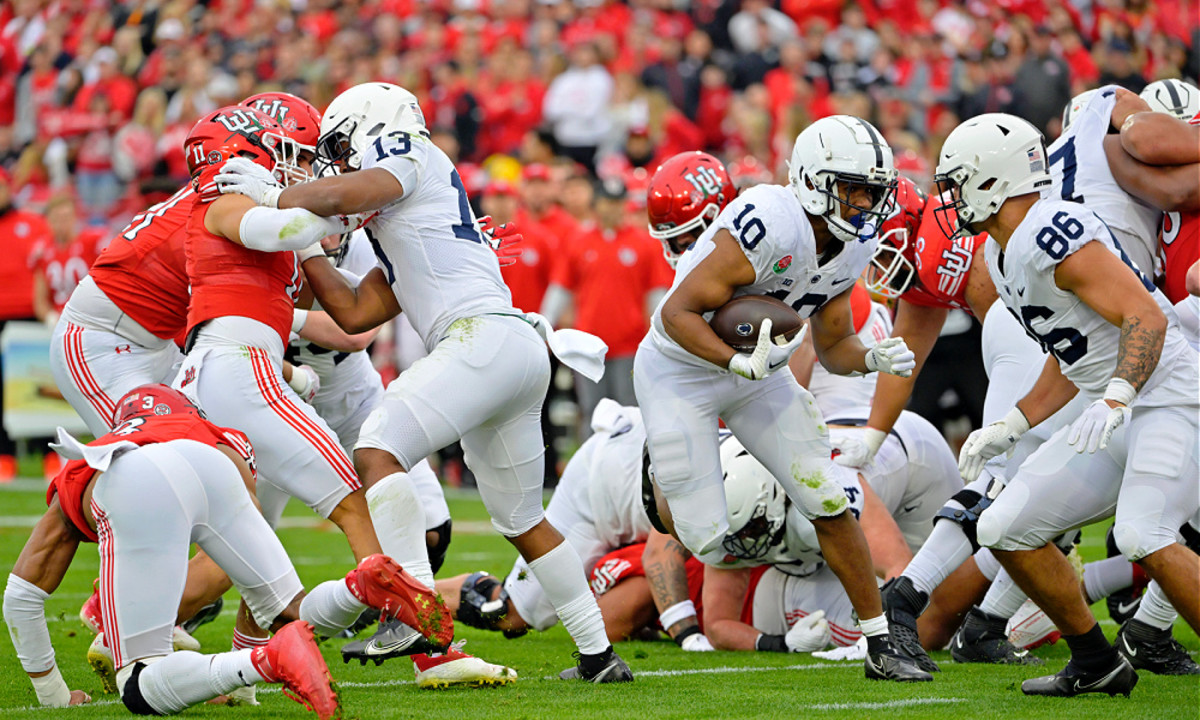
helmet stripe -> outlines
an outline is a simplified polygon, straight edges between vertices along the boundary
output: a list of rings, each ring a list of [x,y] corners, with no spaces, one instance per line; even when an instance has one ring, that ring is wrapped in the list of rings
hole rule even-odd
[[[870,138],[875,151],[876,159],[876,167],[882,167],[884,163],[882,148],[881,146],[882,140],[875,128],[869,123],[859,118],[856,118],[864,128]]]
[[[1175,82],[1169,80],[1163,83],[1166,88],[1171,99],[1171,107],[1174,109],[1183,108],[1185,105],[1178,91]]]

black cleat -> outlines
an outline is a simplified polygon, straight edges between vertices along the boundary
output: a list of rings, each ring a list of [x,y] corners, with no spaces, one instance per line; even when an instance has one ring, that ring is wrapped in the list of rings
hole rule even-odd
[[[195,615],[181,623],[180,626],[189,634],[194,634],[199,627],[215,620],[221,612],[223,607],[223,599],[219,597],[216,601],[202,607]]]
[[[593,683],[609,683],[630,682],[634,681],[634,675],[628,666],[615,652],[610,645],[607,650],[597,655],[584,655],[577,652],[573,654],[578,661],[576,666],[562,671],[559,676],[561,680],[582,680]]]
[[[968,613],[963,623],[955,634],[950,644],[951,657],[957,662],[966,663],[1016,664],[1025,665],[1042,665],[1043,661],[1024,650],[1020,650],[1010,643],[1006,634],[1007,620],[986,613],[974,606]]]
[[[881,595],[885,616],[889,623],[889,633],[894,647],[898,652],[914,661],[919,668],[927,672],[939,672],[940,668],[929,656],[921,646],[916,625],[916,619],[928,605],[928,595],[915,589],[910,579],[902,575],[889,581],[882,588]]]
[[[1124,657],[1118,655],[1116,664],[1101,672],[1087,672],[1077,667],[1072,659],[1058,674],[1025,680],[1022,684],[1022,692],[1027,695],[1059,697],[1071,697],[1086,693],[1106,693],[1110,696],[1120,694],[1128,697],[1138,681],[1138,674]]]
[[[1118,625],[1124,625],[1136,613],[1141,601],[1144,587],[1129,587],[1109,595],[1105,600],[1110,616]],[[1113,528],[1109,527],[1106,537],[1106,557],[1116,557],[1122,554],[1116,544],[1113,533]]]
[[[866,678],[874,680],[889,680],[901,682],[924,682],[933,680],[933,676],[919,667],[916,661],[898,652],[895,648],[888,644],[881,650],[873,652],[869,650],[864,664]]]
[[[368,639],[346,643],[341,650],[344,664],[356,659],[363,665],[372,660],[377,666],[387,659],[409,655],[442,652],[445,648],[437,646],[416,630],[397,620],[391,619],[380,624],[376,632]]]
[[[379,621],[381,614],[379,609],[369,607],[361,613],[356,621],[350,626],[337,635],[338,638],[350,639],[355,637],[364,630]]]
[[[1174,639],[1170,628],[1161,630],[1135,619],[1131,619],[1122,626],[1117,636],[1116,647],[1121,654],[1135,669],[1146,670],[1157,675],[1200,675],[1200,665],[1193,661],[1186,649]]]

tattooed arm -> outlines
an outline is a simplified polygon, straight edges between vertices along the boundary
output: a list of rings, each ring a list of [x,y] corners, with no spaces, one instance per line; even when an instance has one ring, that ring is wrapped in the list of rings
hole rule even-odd
[[[659,614],[674,606],[689,601],[689,596],[685,564],[690,555],[689,551],[680,543],[668,535],[652,531],[647,540],[643,556],[644,571]],[[666,629],[669,635],[673,638],[689,628],[698,626],[697,617],[693,614],[673,623]]]
[[[1120,343],[1114,377],[1125,380],[1136,390],[1140,390],[1158,365],[1166,335],[1167,319],[1154,298],[1141,281],[1120,259],[1098,242],[1090,242],[1063,260],[1056,268],[1055,281],[1059,288],[1072,292],[1107,321],[1121,329]]]

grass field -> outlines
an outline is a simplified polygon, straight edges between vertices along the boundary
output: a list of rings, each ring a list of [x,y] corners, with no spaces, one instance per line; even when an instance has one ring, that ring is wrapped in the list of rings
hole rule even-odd
[[[946,652],[934,654],[944,669],[932,683],[916,685],[868,682],[859,663],[822,662],[809,656],[753,653],[684,653],[669,641],[623,643],[618,649],[638,676],[635,684],[620,686],[593,686],[556,680],[557,672],[572,664],[573,644],[561,627],[515,640],[463,627],[457,636],[468,640],[466,651],[516,668],[521,676],[516,685],[489,690],[419,690],[414,686],[411,662],[401,657],[379,666],[342,665],[338,650],[343,641],[330,641],[322,647],[338,685],[347,718],[570,718],[640,720],[675,718],[854,718],[877,717],[932,718],[1105,718],[1171,720],[1200,718],[1200,682],[1195,678],[1163,678],[1144,673],[1131,699],[1088,696],[1072,699],[1027,698],[1019,692],[1020,681],[1038,670],[954,664]],[[131,717],[115,696],[105,696],[83,658],[92,637],[76,618],[79,607],[88,594],[99,563],[93,546],[84,546],[62,586],[48,601],[47,613],[60,667],[69,685],[91,693],[93,705],[69,710],[35,710],[36,699],[5,633],[0,644],[0,717],[7,719],[60,717],[85,718]],[[444,575],[484,569],[503,576],[515,556],[510,546],[491,530],[481,503],[467,492],[449,498],[456,526]],[[332,526],[316,522],[305,508],[290,508],[280,535],[306,585],[344,574],[353,563],[344,540]],[[0,488],[0,568],[6,577],[34,521],[45,509],[40,482],[22,481]],[[312,716],[273,689],[259,690],[260,707],[198,707],[185,712],[189,717],[299,718]],[[224,615],[196,632],[207,653],[229,648],[236,594],[229,594]],[[1065,661],[1066,648],[1061,644],[1036,651],[1047,660],[1047,672],[1057,671]],[[1103,532],[1085,532],[1083,551],[1087,560],[1101,556]],[[1200,642],[1185,626],[1175,632],[1194,655]],[[1096,610],[1110,639],[1117,631],[1100,604]]]

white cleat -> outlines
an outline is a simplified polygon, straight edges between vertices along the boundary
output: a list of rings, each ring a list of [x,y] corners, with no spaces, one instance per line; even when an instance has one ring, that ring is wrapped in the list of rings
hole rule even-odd
[[[98,633],[87,650],[87,662],[99,677],[102,683],[103,691],[107,694],[117,694],[116,674],[112,652],[105,642],[105,637],[103,633]]]
[[[260,705],[256,698],[256,684],[239,688],[230,692],[226,696],[228,700],[226,704],[230,706],[256,706]]]
[[[1031,650],[1040,646],[1057,642],[1061,634],[1054,624],[1036,604],[1032,599],[1028,599],[1009,620],[1007,631],[1009,642],[1020,649]]]
[[[490,663],[460,651],[462,643],[456,643],[443,654],[431,655],[412,655],[416,675],[416,684],[422,688],[443,688],[451,686],[468,686],[475,687],[504,685],[515,682],[518,674],[514,669]]]
[[[176,625],[173,630],[173,649],[176,651],[189,651],[198,652],[201,648],[201,643],[180,626]]]

